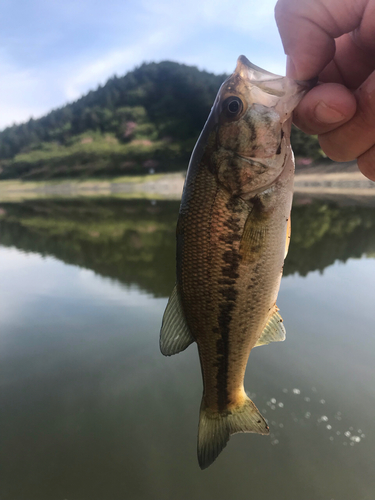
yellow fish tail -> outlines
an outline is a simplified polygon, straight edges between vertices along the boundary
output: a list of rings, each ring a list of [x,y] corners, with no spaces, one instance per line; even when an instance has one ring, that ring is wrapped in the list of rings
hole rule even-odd
[[[240,406],[221,412],[213,412],[206,408],[203,399],[201,405],[198,436],[198,459],[201,470],[211,465],[226,445],[231,435],[238,433],[250,433],[269,434],[269,428],[266,421],[250,398],[246,397],[244,403]]]

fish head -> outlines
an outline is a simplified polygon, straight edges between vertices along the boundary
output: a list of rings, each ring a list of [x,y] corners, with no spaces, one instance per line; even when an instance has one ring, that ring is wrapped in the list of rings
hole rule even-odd
[[[211,135],[211,167],[220,182],[233,193],[246,199],[270,187],[280,175],[285,167],[287,160],[292,154],[290,143],[291,115],[293,111],[303,96],[313,85],[308,82],[300,82],[270,73],[254,65],[245,56],[240,56],[234,73],[224,82],[219,91],[211,113],[212,119],[211,123],[215,123],[214,131]]]

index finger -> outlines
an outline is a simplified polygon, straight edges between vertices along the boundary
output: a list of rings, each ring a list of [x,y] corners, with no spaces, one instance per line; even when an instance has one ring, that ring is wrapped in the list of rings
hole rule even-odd
[[[335,53],[335,38],[352,31],[360,25],[366,7],[370,0],[278,0],[275,9],[275,16],[285,52],[289,57],[291,62],[288,71],[289,75],[295,79],[306,80],[316,77],[333,58]]]

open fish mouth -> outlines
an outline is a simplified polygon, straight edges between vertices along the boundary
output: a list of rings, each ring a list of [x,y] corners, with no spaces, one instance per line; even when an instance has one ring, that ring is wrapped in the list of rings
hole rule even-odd
[[[283,76],[272,73],[257,66],[248,60],[246,56],[241,55],[238,59],[236,71],[243,77],[251,78],[252,84],[260,88],[266,93],[272,96],[283,97],[287,91],[287,85],[285,85],[288,80]],[[318,82],[318,76],[309,80],[294,80],[295,84],[300,88],[301,92],[305,92],[312,89]]]

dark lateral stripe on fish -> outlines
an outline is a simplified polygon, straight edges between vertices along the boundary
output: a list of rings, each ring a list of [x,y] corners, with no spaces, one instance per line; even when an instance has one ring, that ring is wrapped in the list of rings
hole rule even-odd
[[[240,240],[240,219],[232,216],[230,216],[224,224],[229,230],[224,240],[228,247],[223,254],[222,259],[224,263],[221,269],[222,278],[218,281],[221,286],[218,291],[222,296],[224,300],[219,303],[219,315],[218,319],[219,327],[217,333],[219,333],[219,337],[216,343],[217,363],[217,404],[219,412],[225,410],[230,402],[228,391],[229,338],[230,330],[230,325],[232,318],[232,314],[239,291],[235,287],[237,278],[239,277],[238,270],[240,259],[240,255],[238,251],[234,246],[235,242]]]
[[[221,279],[219,279],[218,282],[219,285],[233,285],[237,282],[233,279],[225,278]]]

